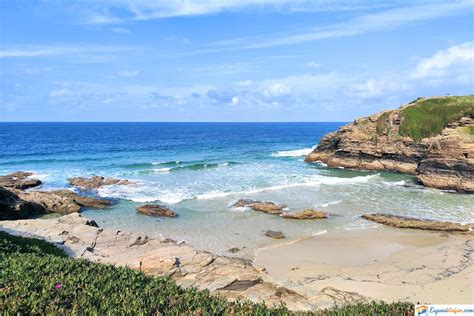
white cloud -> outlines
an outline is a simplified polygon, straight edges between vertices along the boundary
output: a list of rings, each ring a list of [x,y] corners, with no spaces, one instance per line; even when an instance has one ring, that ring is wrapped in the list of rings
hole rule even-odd
[[[342,11],[366,9],[383,6],[373,1],[361,0],[343,0],[336,2],[321,0],[209,0],[205,1],[183,0],[115,0],[101,1],[95,0],[87,2],[94,10],[86,19],[86,23],[97,24],[108,24],[119,23],[129,21],[138,21],[183,16],[192,16],[214,14],[222,12],[248,9],[273,10],[282,12],[319,11]],[[121,14],[115,14],[112,12],[121,12]]]
[[[133,49],[132,47],[120,46],[91,45],[79,45],[75,46],[59,45],[29,45],[25,46],[1,49],[0,52],[0,58],[40,57],[51,56],[69,56],[80,57],[81,54],[92,54],[111,53]]]
[[[117,76],[125,78],[132,78],[136,77],[139,73],[139,71],[135,70],[122,70],[117,73]]]
[[[311,31],[298,32],[288,35],[283,35],[279,34],[233,39],[216,42],[207,49],[204,49],[198,52],[211,52],[228,51],[246,49],[253,49],[295,44],[321,40],[335,38],[354,36],[365,33],[397,28],[416,23],[444,17],[453,16],[463,14],[471,14],[474,10],[474,3],[469,0],[463,0],[452,2],[439,2],[424,4],[405,6],[393,9],[388,9],[373,13],[358,16],[341,23],[336,23],[329,25],[314,27]]]
[[[385,79],[379,80],[373,78],[369,78],[366,82],[362,83],[357,83],[351,86],[351,88],[348,92],[348,94],[362,98],[369,98],[378,97],[389,94],[403,91],[407,91],[410,87],[405,83],[395,79],[389,80]]]
[[[236,104],[240,101],[239,100],[237,96],[233,96],[235,97],[232,97],[232,105],[238,105]]]
[[[49,96],[49,97],[53,98],[64,97],[73,96],[74,94],[74,92],[73,91],[69,89],[63,88],[64,89],[54,90],[50,91]]]
[[[445,50],[438,51],[433,56],[421,60],[418,64],[414,72],[412,72],[411,76],[417,79],[430,78],[449,78],[449,77],[457,79],[469,78],[469,77],[473,78],[474,74],[474,42],[468,42],[460,45],[451,47]]]

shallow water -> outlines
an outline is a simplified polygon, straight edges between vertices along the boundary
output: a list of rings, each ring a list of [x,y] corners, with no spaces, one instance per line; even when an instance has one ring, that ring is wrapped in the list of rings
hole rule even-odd
[[[358,217],[364,212],[383,212],[434,219],[467,222],[474,222],[474,196],[423,188],[415,184],[413,177],[400,174],[329,169],[319,163],[307,164],[302,161],[304,157],[324,134],[336,129],[344,123],[0,123],[0,173],[5,173],[20,170],[34,171],[45,183],[41,190],[67,186],[66,178],[73,176],[103,175],[131,179],[135,185],[102,187],[97,194],[115,199],[116,203],[112,208],[104,210],[86,210],[83,214],[98,221],[99,226],[144,231],[151,235],[159,235],[187,241],[200,248],[223,254],[231,247],[246,247],[238,254],[251,257],[257,248],[283,242],[269,239],[262,234],[265,229],[282,230],[290,240],[337,229],[362,229],[376,225]],[[314,221],[296,221],[231,207],[238,198],[250,198],[287,204],[290,211],[314,207],[334,214],[330,219]],[[175,219],[162,219],[146,217],[135,212],[135,207],[146,202],[154,202],[168,205],[180,215]]]

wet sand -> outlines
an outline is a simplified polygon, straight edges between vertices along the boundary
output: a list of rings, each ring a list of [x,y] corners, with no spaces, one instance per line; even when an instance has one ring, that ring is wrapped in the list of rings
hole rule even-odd
[[[447,304],[447,303],[470,304],[474,303],[474,270],[473,266],[474,238],[473,234],[452,234],[379,227],[362,230],[345,230],[335,231],[275,247],[257,250],[255,264],[265,267],[273,280],[311,297],[319,296],[326,291],[328,287],[366,297],[368,299],[382,299],[387,301],[404,300],[413,302]]]

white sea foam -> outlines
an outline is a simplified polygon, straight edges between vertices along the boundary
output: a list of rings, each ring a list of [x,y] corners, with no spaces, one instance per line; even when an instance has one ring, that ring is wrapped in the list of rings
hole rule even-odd
[[[278,151],[274,153],[272,153],[271,157],[296,157],[305,156],[309,154],[315,147],[311,147],[313,148],[305,148],[293,150],[283,151]]]
[[[160,168],[158,169],[154,169],[152,170],[156,173],[168,173],[170,172],[172,168]]]
[[[251,188],[246,190],[226,191],[222,191],[214,190],[198,194],[194,194],[184,189],[172,188],[161,190],[157,188],[155,184],[146,182],[139,182],[128,185],[114,185],[104,186],[98,189],[99,196],[112,198],[125,199],[137,202],[146,202],[159,201],[170,204],[176,204],[186,200],[192,199],[205,200],[220,198],[228,196],[236,196],[236,197],[248,195],[300,187],[313,187],[321,185],[344,185],[365,183],[378,176],[378,174],[361,176],[349,178],[330,177],[319,175],[314,175],[300,181],[259,188]],[[336,202],[330,202],[331,204]]]
[[[384,181],[383,184],[390,186],[404,186],[406,185],[406,181],[404,180],[400,180],[402,181],[388,182]]]
[[[365,183],[369,181],[374,178],[379,176],[379,174],[373,174],[375,175],[360,176],[349,178],[345,178],[329,177],[317,175],[311,177],[306,181],[284,184],[260,188],[238,191],[223,192],[221,191],[213,191],[202,194],[195,195],[194,198],[199,199],[210,199],[234,195],[244,195],[261,193],[269,191],[276,191],[290,188],[299,187],[309,187],[321,185],[341,185],[352,184]]]
[[[333,205],[338,204],[342,202],[342,200],[337,200],[339,201],[335,201],[321,204],[322,205],[318,205],[315,207],[328,207],[329,205]]]

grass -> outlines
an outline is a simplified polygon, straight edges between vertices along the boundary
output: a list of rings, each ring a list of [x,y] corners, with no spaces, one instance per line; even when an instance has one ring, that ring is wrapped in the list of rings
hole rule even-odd
[[[385,122],[389,117],[392,112],[390,110],[389,112],[385,112],[378,117],[376,125],[376,131],[378,136],[381,136],[390,128],[388,124]]]
[[[402,110],[401,113],[403,119],[399,129],[399,134],[403,136],[408,136],[418,142],[424,138],[434,136],[440,134],[443,129],[450,123],[464,116],[474,116],[474,94],[467,96],[455,96],[439,98],[423,99]]]
[[[223,298],[211,294],[207,291],[180,288],[171,279],[162,277],[148,277],[140,271],[77,259],[70,258],[60,249],[44,241],[13,236],[0,231],[0,308],[4,314],[76,314],[169,315],[335,315],[413,315],[413,305],[405,302],[395,303],[374,302],[349,306],[341,308],[337,307],[312,313],[292,313],[283,305],[270,308],[262,304],[256,304],[249,301],[230,302]]]

